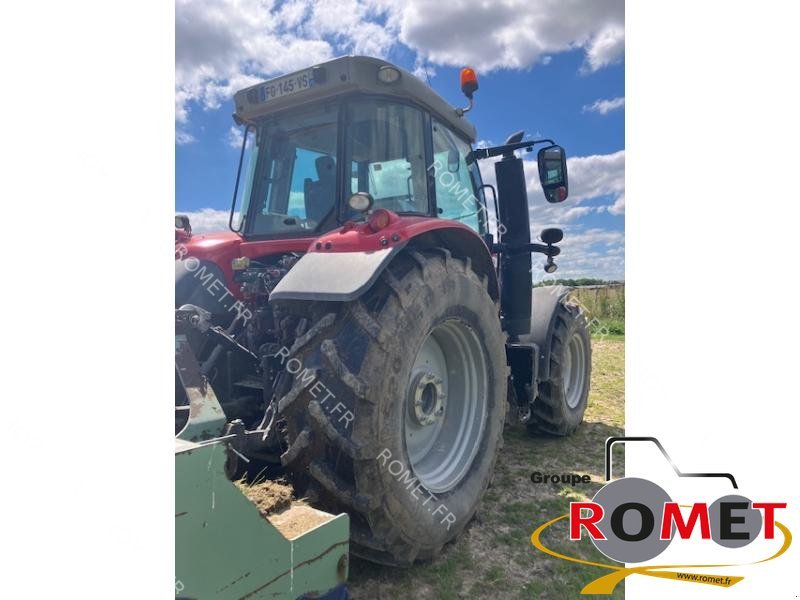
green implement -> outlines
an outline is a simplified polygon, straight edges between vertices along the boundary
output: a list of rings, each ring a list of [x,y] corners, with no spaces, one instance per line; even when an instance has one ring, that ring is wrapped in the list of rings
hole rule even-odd
[[[239,454],[235,447],[236,435],[223,435],[226,417],[211,387],[200,373],[196,360],[179,323],[176,338],[176,373],[184,392],[185,403],[175,409],[186,421],[179,427],[175,442],[175,594],[179,599],[292,599],[311,597],[347,598],[343,585],[348,573],[349,536],[349,518],[346,513],[335,516],[296,502],[276,516],[275,525],[260,514],[259,510],[228,477],[226,463],[232,454]]]
[[[202,599],[284,598],[293,599],[307,595],[327,593],[347,578],[349,542],[349,517],[345,514],[328,516],[329,520],[290,539],[285,538],[270,522],[262,517],[256,508],[225,475],[225,441],[217,440],[200,444],[176,439],[175,459],[176,477],[175,537],[176,541],[176,597]]]

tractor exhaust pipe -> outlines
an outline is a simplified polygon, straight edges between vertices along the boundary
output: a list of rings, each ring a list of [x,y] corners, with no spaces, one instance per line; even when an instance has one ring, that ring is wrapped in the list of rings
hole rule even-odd
[[[495,163],[499,214],[498,218],[503,227],[502,240],[494,246],[500,253],[501,309],[504,329],[513,342],[517,336],[531,333],[533,281],[531,270],[531,251],[547,254],[546,272],[551,273],[556,270],[552,258],[560,253],[554,245],[563,239],[563,231],[553,228],[542,231],[542,240],[545,244],[531,244],[527,189],[522,159],[515,156],[515,150],[531,151],[534,145],[544,143],[550,144],[540,150],[537,157],[539,176],[546,200],[551,203],[563,202],[568,196],[566,153],[550,139],[528,140],[523,141],[524,131],[518,131],[510,136],[502,146],[476,149],[472,152],[477,160],[501,156],[501,160]]]
[[[505,154],[501,160],[495,163],[495,169],[499,201],[499,219],[505,228],[502,238],[503,246],[507,248],[526,248],[531,242],[527,191],[522,159],[515,156],[512,151]],[[501,306],[504,328],[510,337],[529,334],[531,330],[532,289],[531,256],[529,252],[512,252],[504,252],[501,257],[500,273],[501,283]]]

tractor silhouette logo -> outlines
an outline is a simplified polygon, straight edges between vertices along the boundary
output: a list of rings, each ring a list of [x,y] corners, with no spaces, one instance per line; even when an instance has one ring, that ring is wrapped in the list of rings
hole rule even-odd
[[[683,472],[675,465],[658,439],[651,437],[612,437],[605,442],[605,484],[589,502],[571,502],[569,513],[557,517],[537,528],[530,537],[535,548],[553,557],[585,565],[605,568],[611,571],[583,587],[582,594],[611,594],[618,583],[628,576],[635,574],[724,587],[729,587],[743,580],[742,576],[690,572],[681,570],[741,566],[765,562],[783,555],[791,544],[792,536],[788,528],[776,520],[776,512],[787,507],[786,503],[755,501],[739,494],[736,480],[731,473],[703,473]],[[709,478],[725,478],[734,490],[711,503],[698,502],[688,505],[675,503],[663,487],[647,479],[636,477],[624,477],[613,481],[612,447],[621,442],[642,442],[654,444],[672,467],[678,477]],[[696,530],[702,542],[709,540],[723,548],[738,549],[760,540],[772,541],[773,554],[759,560],[739,563],[636,565],[653,559],[665,551],[676,538],[689,539]],[[545,546],[541,539],[543,532],[556,523],[565,519],[569,522],[569,540],[576,541],[587,535],[601,554],[623,565],[594,562],[564,555]]]

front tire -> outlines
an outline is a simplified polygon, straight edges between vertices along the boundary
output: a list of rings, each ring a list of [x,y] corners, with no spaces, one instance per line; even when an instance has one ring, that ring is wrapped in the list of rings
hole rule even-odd
[[[553,435],[564,436],[572,434],[582,422],[588,403],[591,373],[591,345],[585,317],[579,307],[569,303],[567,299],[563,299],[557,304],[550,357],[549,379],[539,384],[539,394],[533,404],[531,420],[527,426],[534,433],[544,432]]]
[[[506,382],[505,337],[500,326],[497,305],[489,295],[486,284],[472,269],[469,259],[455,258],[445,248],[422,252],[404,251],[390,264],[370,291],[354,302],[293,305],[285,308],[305,314],[311,327],[296,342],[291,354],[298,362],[292,388],[279,402],[280,415],[285,419],[288,448],[282,458],[297,485],[308,485],[308,493],[329,511],[347,511],[351,517],[351,547],[354,554],[383,564],[406,565],[433,557],[462,531],[474,514],[489,483],[500,446],[506,410]]]

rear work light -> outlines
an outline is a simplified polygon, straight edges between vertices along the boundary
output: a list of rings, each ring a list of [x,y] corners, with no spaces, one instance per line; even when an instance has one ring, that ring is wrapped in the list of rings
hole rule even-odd
[[[367,221],[370,228],[373,232],[377,232],[388,226],[390,222],[390,213],[385,209],[379,208],[372,212],[368,217]]]

